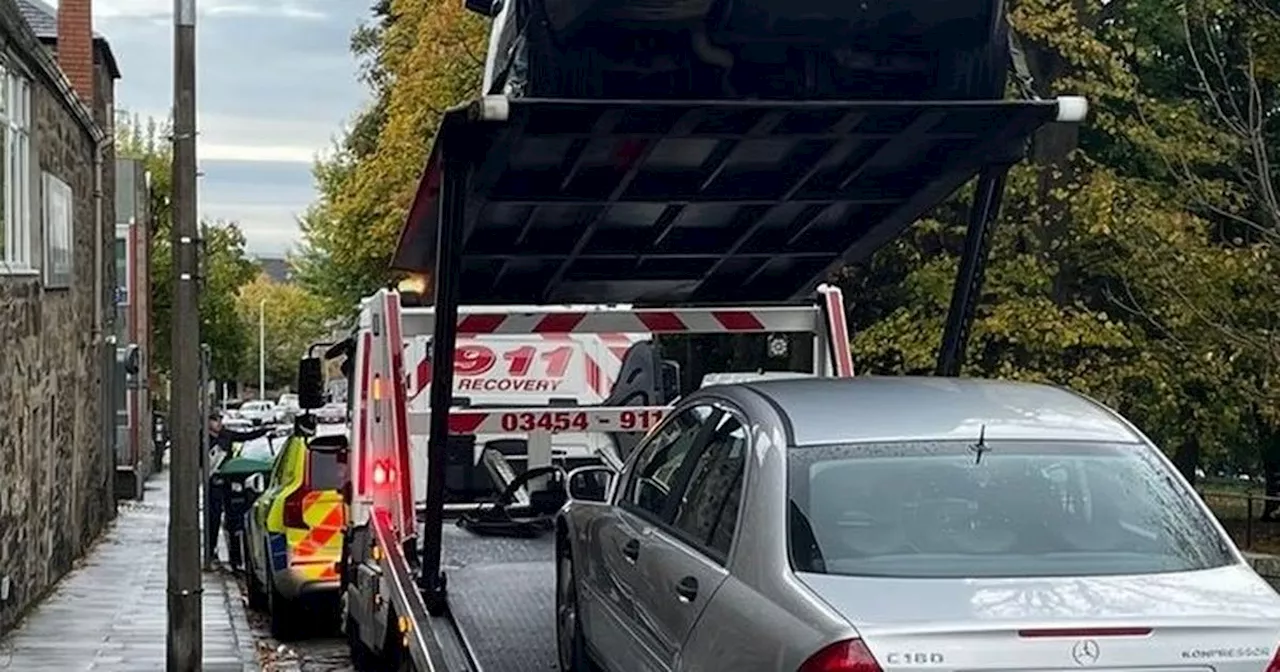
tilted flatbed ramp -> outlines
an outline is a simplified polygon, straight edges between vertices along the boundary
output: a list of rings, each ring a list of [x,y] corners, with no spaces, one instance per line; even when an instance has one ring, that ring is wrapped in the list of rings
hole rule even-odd
[[[449,576],[450,590],[462,598],[450,600],[449,608],[463,647],[469,652],[477,670],[484,672],[519,672],[552,671],[558,669],[555,633],[555,593],[554,538],[550,535],[532,539],[478,537],[447,522],[443,531],[443,568]]]
[[[1030,135],[1049,121],[1081,121],[1087,107],[1082,99],[972,102],[626,101],[514,99],[491,96],[451,109],[445,116],[391,265],[400,270],[431,272],[436,256],[443,201],[466,202],[443,220],[459,222],[459,302],[465,304],[752,302],[795,300],[810,292],[833,267],[863,260],[985,168],[1021,161]],[[441,198],[445,185],[465,196],[459,200]]]

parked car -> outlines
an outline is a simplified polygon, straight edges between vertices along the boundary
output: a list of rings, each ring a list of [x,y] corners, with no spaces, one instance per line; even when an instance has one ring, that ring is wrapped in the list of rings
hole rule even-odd
[[[490,92],[539,97],[629,99],[744,99],[748,98],[911,100],[999,99],[1003,97],[1010,60],[1009,28],[1003,0],[879,0],[872,2],[795,3],[778,0],[741,0],[727,4],[701,0],[658,0],[642,3],[613,0],[536,0],[525,5],[468,0],[467,6],[485,15],[496,15],[490,34],[485,77]]]
[[[295,432],[288,438],[276,459],[274,469],[266,476],[259,475],[246,480],[246,486],[258,494],[244,519],[244,551],[250,607],[268,612],[271,635],[279,639],[290,639],[298,635],[304,626],[319,623],[310,610],[319,606],[336,619],[339,578],[336,565],[341,559],[344,506],[340,489],[346,480],[347,441],[345,433],[322,433],[312,438]]]
[[[244,432],[254,429],[256,423],[237,412],[224,413],[223,420],[223,426],[231,430]]]
[[[246,401],[241,407],[239,412],[240,416],[248,420],[254,425],[270,424],[276,422],[276,411],[275,402],[268,400]]]
[[[346,405],[340,402],[329,402],[315,411],[316,418],[319,422],[328,424],[346,422],[348,417],[348,411]]]
[[[709,386],[686,397],[640,445],[617,476],[607,467],[581,467],[567,479],[571,499],[558,518],[556,605],[560,668],[580,672],[596,661],[612,672],[668,669],[791,672],[937,668],[951,670],[1176,669],[1210,660],[1218,672],[1272,669],[1280,631],[1280,596],[1255,573],[1212,514],[1160,450],[1124,418],[1087,398],[1050,386],[997,381],[867,377],[855,379],[801,379]]]
[[[298,394],[286,393],[280,396],[276,404],[276,422],[281,423],[288,423],[293,422],[296,417],[301,411]]]

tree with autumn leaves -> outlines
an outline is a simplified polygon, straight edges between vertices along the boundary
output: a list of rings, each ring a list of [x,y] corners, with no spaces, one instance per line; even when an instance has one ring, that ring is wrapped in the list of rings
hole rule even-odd
[[[374,9],[375,23],[358,30],[352,42],[365,83],[372,89],[374,102],[358,117],[350,134],[337,146],[334,158],[316,165],[315,174],[321,197],[302,218],[304,246],[296,261],[300,282],[328,300],[334,310],[352,311],[361,297],[385,284],[390,255],[424,166],[434,131],[447,108],[479,90],[485,50],[486,24],[459,2],[440,0],[382,0]]]
[[[172,157],[167,125],[153,119],[143,120],[122,111],[115,124],[117,156],[141,160],[151,177],[148,186],[149,210],[152,220],[150,247],[151,268],[152,344],[151,362],[156,374],[167,377],[170,369],[171,331],[174,275],[171,242],[172,223],[171,194]],[[236,313],[235,300],[238,289],[256,275],[260,269],[245,253],[245,238],[236,222],[201,221],[202,252],[200,314],[202,341],[210,345],[211,375],[218,380],[234,380],[240,372],[252,341]]]
[[[243,381],[257,381],[259,371],[258,335],[261,328],[265,347],[265,382],[267,390],[282,390],[294,387],[299,361],[313,343],[323,340],[330,332],[330,322],[322,300],[297,284],[277,282],[264,273],[260,273],[256,278],[240,287],[235,300],[236,311],[245,330],[254,336],[251,356],[244,358],[239,378]]]
[[[1079,94],[1089,98],[1093,114],[1083,127],[1051,125],[1034,138],[1031,159],[1011,170],[964,374],[1051,381],[1083,391],[1121,410],[1176,455],[1189,473],[1196,462],[1253,469],[1280,427],[1280,348],[1275,330],[1280,313],[1280,275],[1275,272],[1280,215],[1271,160],[1280,144],[1274,113],[1280,69],[1280,17],[1261,0],[1067,0],[1012,0],[1009,12],[1040,96]],[[300,280],[338,309],[349,310],[360,296],[388,281],[388,261],[443,109],[478,93],[487,24],[454,0],[383,0],[352,43],[374,97],[331,159],[315,167],[321,197],[305,218]],[[850,302],[855,363],[861,373],[929,373],[936,357],[966,221],[964,192],[881,251],[871,262],[836,274]],[[734,348],[698,353],[698,359],[726,359]]]
[[[324,336],[328,313],[322,301],[299,286],[273,283],[246,253],[245,238],[237,222],[205,221],[201,223],[202,249],[200,316],[202,341],[210,346],[211,376],[220,381],[257,381],[259,302],[266,299],[268,336],[268,381],[273,389],[293,385],[298,360],[310,343]],[[141,160],[150,175],[148,198],[153,227],[151,236],[152,362],[156,373],[166,377],[170,369],[171,324],[173,281],[171,241],[172,211],[170,206],[172,158],[167,126],[153,119],[144,120],[124,114],[116,121],[117,149],[121,156]]]

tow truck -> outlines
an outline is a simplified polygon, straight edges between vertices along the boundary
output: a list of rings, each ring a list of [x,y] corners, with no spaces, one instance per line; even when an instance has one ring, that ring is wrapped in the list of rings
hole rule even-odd
[[[565,500],[563,458],[555,453],[556,437],[572,433],[603,436],[593,460],[625,460],[638,435],[657,427],[674,395],[657,350],[638,348],[600,403],[478,407],[457,393],[459,339],[507,335],[555,339],[612,333],[664,335],[703,333],[810,334],[814,343],[811,376],[853,376],[843,296],[824,280],[838,266],[859,263],[976,176],[976,189],[937,364],[938,375],[957,376],[980,292],[989,243],[1009,167],[1024,159],[1030,136],[1047,124],[1083,122],[1089,106],[1083,98],[939,101],[753,100],[629,100],[520,97],[487,92],[445,112],[393,258],[393,268],[426,275],[422,296],[385,289],[365,299],[346,351],[352,409],[347,523],[341,569],[345,631],[357,668],[502,672],[556,668],[552,539],[537,532]],[[497,501],[451,497],[450,471],[463,454],[474,463],[476,435],[524,435],[523,451],[481,450],[479,462],[491,477]],[[478,523],[509,520],[518,534],[496,536]],[[426,406],[411,400],[429,376]]]

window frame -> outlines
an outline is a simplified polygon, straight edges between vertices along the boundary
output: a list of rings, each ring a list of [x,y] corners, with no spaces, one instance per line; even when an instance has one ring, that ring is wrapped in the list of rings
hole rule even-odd
[[[280,487],[288,482],[291,469],[289,456],[293,448],[293,441],[287,441],[286,443],[277,454],[269,479],[267,484],[268,488]]]
[[[34,246],[37,230],[33,214],[31,145],[32,129],[32,78],[12,58],[0,56],[0,123],[4,128],[3,142],[0,146],[0,160],[3,164],[3,173],[0,177],[0,210],[2,214],[0,244],[0,275],[38,275],[40,271],[34,252]]]
[[[745,436],[744,455],[740,473],[736,479],[739,498],[739,505],[733,521],[734,528],[731,536],[729,548],[722,553],[711,545],[711,539],[699,540],[691,533],[679,526],[674,516],[678,511],[673,511],[673,517],[670,523],[663,526],[664,530],[720,566],[727,567],[738,543],[737,530],[742,518],[744,509],[742,505],[747,481],[747,471],[750,461],[749,456],[752,449],[752,438],[749,424],[744,413],[727,402],[716,402],[712,404],[721,412],[710,439],[726,421],[736,421]],[[694,474],[689,472],[681,481],[680,502],[685,504],[688,489],[693,480]],[[698,446],[694,466],[701,458],[711,444],[709,440]],[[722,520],[718,516],[711,530],[711,535]]]
[[[113,295],[116,307],[131,307],[133,297],[132,272],[134,265],[134,253],[132,237],[133,226],[119,223],[116,227],[116,235],[114,239],[116,244],[123,242],[125,254],[123,274],[116,277],[116,289]],[[115,248],[113,248],[113,262],[115,259]],[[123,298],[120,296],[123,289]]]
[[[614,493],[614,505],[629,513],[655,525],[666,527],[665,515],[656,515],[647,509],[633,504],[630,499],[639,480],[642,469],[650,463],[656,450],[655,446],[671,446],[675,441],[660,444],[660,440],[669,428],[675,425],[679,418],[700,408],[707,408],[711,411],[706,418],[699,420],[698,434],[689,449],[690,454],[699,449],[700,442],[705,443],[710,434],[707,428],[709,424],[713,432],[721,413],[708,401],[699,400],[669,414],[653,431],[646,441],[634,450],[631,462],[627,465],[625,478]],[[671,484],[667,497],[679,490],[680,482],[677,480]],[[713,418],[717,419],[715,424],[710,422]],[[678,466],[676,473],[680,471]]]
[[[48,171],[42,172],[41,191],[43,231],[44,281],[47,288],[62,289],[71,287],[74,275],[74,192],[70,184]],[[66,259],[66,268],[59,267],[54,255],[56,251],[54,243],[55,232],[65,233],[65,238],[61,243],[65,245]],[[125,240],[126,266],[128,266],[129,248],[127,236]],[[62,206],[61,210],[57,209],[58,204]]]
[[[738,543],[737,530],[745,510],[741,504],[747,484],[748,459],[744,460],[742,477],[739,483],[739,507],[734,520],[734,532],[728,552],[722,554],[711,546],[709,540],[700,540],[676,525],[674,517],[692,479],[692,472],[718,428],[729,418],[737,421],[746,435],[745,451],[749,454],[753,446],[749,423],[746,413],[724,399],[702,397],[668,415],[653,431],[648,441],[637,447],[626,469],[624,480],[614,492],[614,506],[655,526],[678,542],[685,545],[719,566],[727,567]],[[710,412],[699,427],[699,435],[676,471],[674,480],[662,515],[654,515],[651,511],[630,503],[629,497],[643,467],[647,465],[651,447],[676,418],[698,408],[709,408]]]

